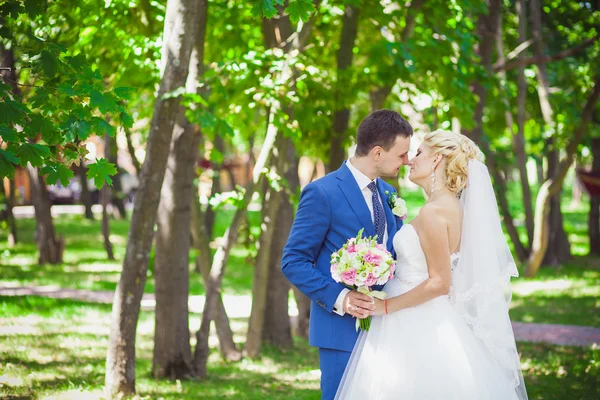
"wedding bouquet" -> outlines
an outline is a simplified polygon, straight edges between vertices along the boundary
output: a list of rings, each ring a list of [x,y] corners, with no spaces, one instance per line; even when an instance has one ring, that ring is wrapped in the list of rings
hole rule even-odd
[[[392,278],[395,268],[395,263],[391,254],[385,246],[376,242],[376,237],[362,237],[363,229],[361,229],[356,237],[349,239],[343,247],[331,255],[331,272],[333,279],[361,293],[383,300],[386,296],[385,292],[371,290],[372,286],[385,284]],[[357,319],[356,327],[368,331],[370,326],[371,316],[364,319]]]

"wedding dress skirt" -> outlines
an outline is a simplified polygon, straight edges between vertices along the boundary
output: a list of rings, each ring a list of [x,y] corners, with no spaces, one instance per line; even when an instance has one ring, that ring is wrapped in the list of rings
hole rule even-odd
[[[373,317],[370,330],[360,334],[336,395],[336,399],[385,400],[389,399],[408,400],[512,400],[518,398],[512,385],[497,363],[449,301],[448,296],[441,296],[418,306],[402,310],[388,315]],[[394,245],[399,258],[394,279],[387,283],[383,290],[392,298],[412,289],[428,277],[426,261],[416,232],[411,225],[405,224],[394,238]],[[459,255],[453,255],[453,260]]]

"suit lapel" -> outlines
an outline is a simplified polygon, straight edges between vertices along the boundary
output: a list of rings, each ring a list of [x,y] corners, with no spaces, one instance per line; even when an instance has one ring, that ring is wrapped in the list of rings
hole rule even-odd
[[[344,194],[352,209],[365,229],[365,233],[363,236],[375,236],[375,231],[371,215],[363,195],[358,185],[351,172],[348,168],[345,163],[341,167],[337,172],[337,177],[339,180],[338,185]]]
[[[382,201],[386,216],[387,226],[388,240],[387,245],[388,249],[392,248],[393,238],[396,232],[396,220],[394,215],[387,201],[388,197],[385,193],[385,188],[383,187],[383,183],[381,179],[377,179],[377,184],[379,193]]]

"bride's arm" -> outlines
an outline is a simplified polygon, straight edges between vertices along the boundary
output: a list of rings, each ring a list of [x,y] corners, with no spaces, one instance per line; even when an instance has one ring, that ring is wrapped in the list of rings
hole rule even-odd
[[[435,298],[449,293],[451,282],[451,273],[447,222],[437,206],[427,205],[421,211],[419,217],[419,237],[426,259],[428,270],[429,278],[411,290],[399,296],[387,299],[387,312],[391,313],[406,308],[416,306]],[[384,302],[376,299],[376,306],[375,315],[385,314]]]

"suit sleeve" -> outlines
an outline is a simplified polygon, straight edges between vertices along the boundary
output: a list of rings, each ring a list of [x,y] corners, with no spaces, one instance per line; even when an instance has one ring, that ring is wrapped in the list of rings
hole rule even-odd
[[[328,199],[323,189],[318,185],[311,183],[305,187],[302,193],[297,213],[287,243],[284,248],[281,266],[283,273],[292,284],[317,304],[331,313],[338,296],[346,286],[334,281],[330,275],[325,275],[315,267],[319,253],[322,247],[331,222],[331,212]]]

